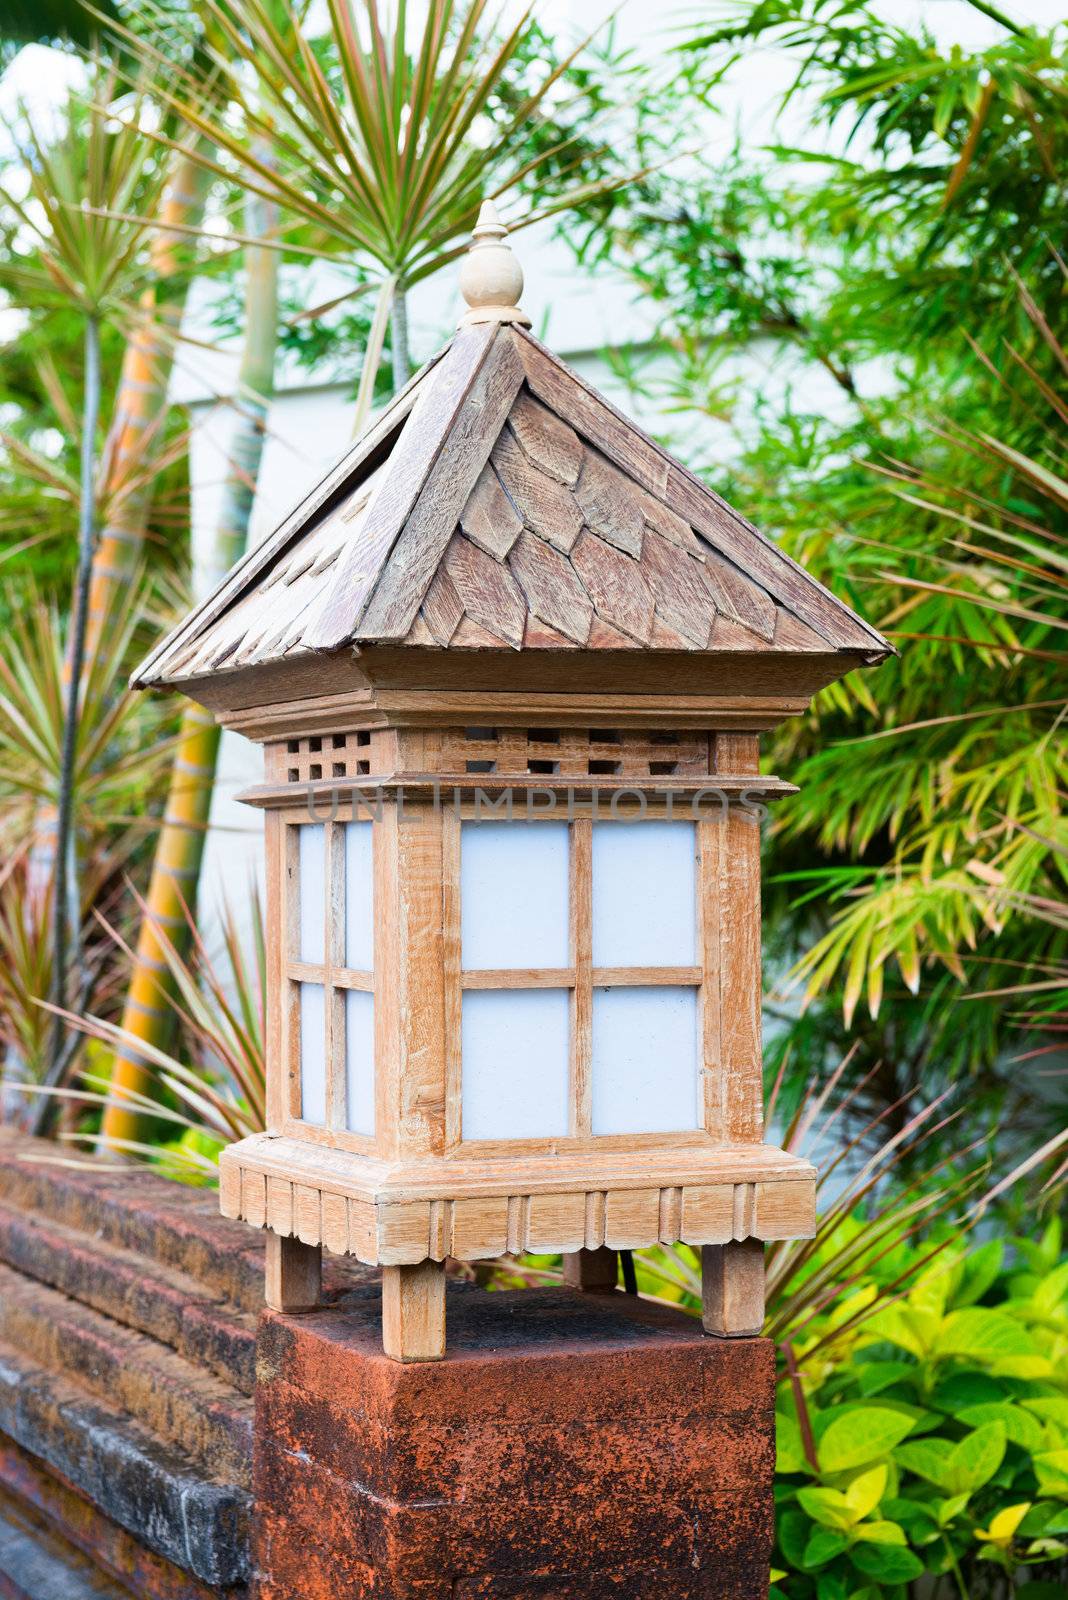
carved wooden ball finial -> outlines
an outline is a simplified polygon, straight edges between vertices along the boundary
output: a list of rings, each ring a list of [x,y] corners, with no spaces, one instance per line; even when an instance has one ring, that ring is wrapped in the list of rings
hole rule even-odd
[[[464,300],[469,308],[461,320],[461,326],[489,322],[511,322],[529,326],[531,321],[518,305],[524,282],[521,268],[507,241],[507,230],[500,220],[494,203],[487,199],[482,205],[470,248],[461,268],[460,285]]]

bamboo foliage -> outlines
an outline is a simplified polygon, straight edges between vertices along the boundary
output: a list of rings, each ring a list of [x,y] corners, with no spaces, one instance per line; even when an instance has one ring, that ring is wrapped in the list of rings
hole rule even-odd
[[[982,660],[995,659],[1053,690],[985,708],[905,722],[850,743],[885,751],[867,827],[855,793],[850,796],[850,819],[825,806],[820,823],[825,844],[863,850],[886,819],[887,794],[896,795],[890,830],[897,849],[885,868],[835,867],[787,875],[836,907],[830,928],[805,954],[795,970],[809,1003],[832,984],[842,982],[847,1024],[863,998],[872,1017],[878,1016],[888,970],[895,966],[912,994],[919,992],[923,964],[942,967],[964,983],[969,962],[1038,901],[1063,905],[1068,836],[1063,800],[1068,783],[1064,685],[1068,656],[1068,542],[1063,523],[1068,504],[1067,407],[1031,357],[1010,348],[1006,355],[1020,388],[1002,380],[1012,406],[1023,406],[1043,425],[1038,448],[1024,454],[1005,439],[948,426],[943,433],[951,471],[924,471],[893,462],[880,468],[898,496],[944,534],[917,562],[902,562],[902,551],[872,547],[885,561],[877,576],[900,591],[897,609],[883,622],[904,638],[936,638],[923,627],[933,600],[950,640]],[[1053,368],[1068,372],[1068,353],[1022,284],[1020,301]],[[920,765],[905,743],[917,731],[953,740],[942,761]],[[1000,500],[976,491],[975,462],[983,467],[983,481],[1002,479]],[[992,747],[992,734],[1009,718],[1017,736],[1009,748]],[[904,751],[898,764],[894,743],[901,740]]]

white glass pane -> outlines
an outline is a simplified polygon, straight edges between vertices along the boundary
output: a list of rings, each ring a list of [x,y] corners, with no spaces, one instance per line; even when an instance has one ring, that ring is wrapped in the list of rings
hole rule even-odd
[[[375,1124],[374,998],[372,992],[349,990],[345,992],[346,1061],[346,1126],[350,1131],[373,1136]]]
[[[701,1126],[698,1111],[697,990],[689,988],[621,987],[595,990],[593,997],[592,1080],[592,1131],[596,1135],[685,1131]]]
[[[319,1125],[326,1124],[325,995],[323,985],[300,983],[301,1119]]]
[[[569,992],[564,990],[482,991],[464,992],[462,1019],[462,1131],[464,1139],[514,1139],[565,1136],[569,1131]]]
[[[371,972],[374,966],[373,943],[373,892],[372,825],[369,821],[345,824],[345,964],[349,969]]]
[[[299,830],[300,953],[300,959],[305,962],[320,964],[324,961],[325,906],[325,825],[302,825]]]
[[[632,823],[596,822],[592,829],[592,954],[595,967],[649,966],[688,966],[696,963],[696,912],[695,823],[649,821]]]
[[[461,824],[462,965],[466,969],[562,968],[569,965],[568,829],[566,823],[474,822]]]

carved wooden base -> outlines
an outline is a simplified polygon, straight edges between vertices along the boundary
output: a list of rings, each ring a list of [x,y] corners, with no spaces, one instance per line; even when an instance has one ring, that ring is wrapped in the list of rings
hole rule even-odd
[[[527,1251],[545,1253],[649,1248],[659,1243],[720,1244],[751,1238],[768,1241],[812,1236],[815,1226],[815,1171],[806,1161],[770,1146],[712,1144],[653,1152],[505,1161],[441,1160],[402,1167],[288,1136],[254,1135],[224,1152],[220,1164],[222,1213],[377,1266],[415,1265],[424,1260],[478,1260]]]
[[[224,1214],[269,1230],[267,1301],[274,1309],[299,1313],[319,1304],[321,1248],[384,1268],[384,1337],[387,1353],[401,1360],[436,1360],[444,1353],[444,1263],[447,1257],[474,1261],[522,1251],[565,1254],[565,1282],[589,1292],[607,1292],[617,1284],[617,1251],[683,1242],[703,1249],[704,1323],[707,1332],[727,1337],[760,1332],[763,1319],[763,1242],[811,1236],[815,1228],[815,1171],[807,1162],[771,1146],[714,1144],[658,1151],[521,1161],[431,1161],[419,1166],[393,1165],[292,1137],[256,1135],[222,1153],[220,1202]]]

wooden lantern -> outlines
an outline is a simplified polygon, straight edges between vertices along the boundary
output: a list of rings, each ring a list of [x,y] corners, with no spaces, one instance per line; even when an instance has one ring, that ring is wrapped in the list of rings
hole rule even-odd
[[[807,1162],[762,1142],[759,815],[789,785],[759,773],[759,733],[804,710],[817,689],[888,652],[887,643],[546,350],[517,306],[522,279],[492,208],[485,209],[460,282],[470,308],[451,344],[414,378],[323,481],[144,662],[137,683],[180,689],[265,749],[266,781],[242,798],[265,809],[269,956],[268,1130],[227,1149],[221,1160],[222,1210],[268,1232],[268,1304],[292,1312],[318,1303],[321,1247],[383,1267],[384,1349],[399,1359],[440,1358],[445,1346],[445,1261],[562,1250],[571,1282],[592,1289],[616,1284],[616,1251],[682,1241],[703,1248],[706,1329],[727,1336],[761,1328],[764,1242],[812,1234],[815,1172]]]

